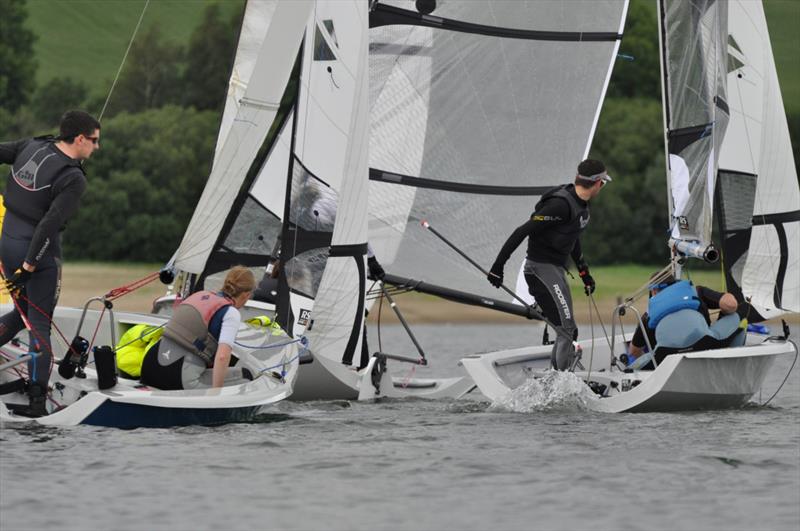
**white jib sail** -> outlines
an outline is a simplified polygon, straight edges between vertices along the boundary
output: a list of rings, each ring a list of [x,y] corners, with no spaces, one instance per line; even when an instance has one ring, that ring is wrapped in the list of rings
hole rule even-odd
[[[222,146],[219,150],[209,179],[175,257],[174,264],[177,269],[191,273],[200,273],[204,266],[248,170],[274,119],[287,84],[313,3],[309,0],[298,0],[291,2],[281,2],[276,8],[244,94],[239,100],[239,108]]]

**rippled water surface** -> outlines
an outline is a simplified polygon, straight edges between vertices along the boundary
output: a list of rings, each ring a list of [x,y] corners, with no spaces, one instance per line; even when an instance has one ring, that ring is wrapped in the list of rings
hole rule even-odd
[[[799,529],[800,521],[800,371],[796,368],[783,389],[768,408],[680,414],[600,414],[583,411],[569,381],[555,382],[548,398],[539,387],[522,390],[507,404],[490,404],[478,394],[458,401],[388,400],[377,403],[329,402],[279,404],[253,424],[129,431],[95,428],[4,427],[0,432],[0,529],[417,529]],[[416,371],[417,376],[457,374],[456,360],[462,355],[499,346],[514,347],[539,339],[529,326],[449,326],[418,326],[414,328],[434,366]],[[411,346],[397,327],[382,327],[383,350],[412,354]],[[768,376],[762,401],[780,384],[792,360],[781,359]]]

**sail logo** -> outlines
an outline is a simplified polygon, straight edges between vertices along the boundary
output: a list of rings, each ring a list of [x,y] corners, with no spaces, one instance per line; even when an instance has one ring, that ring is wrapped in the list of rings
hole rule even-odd
[[[588,225],[590,216],[587,215],[585,218],[581,217],[579,221],[580,221],[580,229],[583,229]]]
[[[311,311],[312,310],[305,309],[301,309],[299,314],[298,323],[298,324],[306,327],[310,319]]]
[[[565,319],[571,319],[571,312],[568,305],[566,300],[558,284],[553,284],[554,292],[559,301],[562,306],[563,311]]]

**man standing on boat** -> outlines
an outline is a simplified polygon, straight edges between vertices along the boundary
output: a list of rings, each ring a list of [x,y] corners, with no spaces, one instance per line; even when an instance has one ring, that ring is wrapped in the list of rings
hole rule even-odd
[[[0,143],[0,162],[12,165],[6,184],[4,199],[7,210],[0,238],[0,258],[5,276],[5,286],[16,301],[15,309],[0,318],[0,347],[16,336],[26,326],[17,308],[28,318],[30,325],[30,350],[39,354],[29,362],[29,406],[14,409],[17,414],[36,417],[46,414],[45,404],[52,357],[50,338],[51,317],[59,295],[61,268],[61,249],[60,234],[69,218],[75,214],[87,184],[82,164],[99,148],[100,123],[84,111],[69,111],[62,116],[59,137],[43,137]]]
[[[499,252],[487,278],[491,284],[498,288],[502,285],[504,265],[524,239],[528,238],[527,259],[523,270],[530,294],[534,296],[544,315],[558,330],[551,358],[552,366],[558,370],[568,370],[574,361],[575,353],[572,343],[566,338],[577,338],[577,327],[574,320],[571,297],[565,274],[568,258],[572,256],[588,295],[595,291],[595,282],[582,255],[579,236],[589,223],[589,203],[611,179],[602,161],[587,159],[579,164],[574,184],[558,186],[546,192],[536,206],[531,218],[512,233]]]

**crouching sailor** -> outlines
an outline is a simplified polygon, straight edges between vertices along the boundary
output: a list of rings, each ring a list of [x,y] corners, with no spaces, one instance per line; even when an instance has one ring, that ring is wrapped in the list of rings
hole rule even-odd
[[[247,369],[229,368],[232,349],[241,320],[239,310],[251,296],[256,284],[254,276],[250,270],[240,265],[229,270],[221,292],[201,291],[190,296],[176,308],[173,315],[165,327],[162,339],[147,351],[141,368],[141,380],[144,384],[165,390],[175,390],[215,387],[236,384],[253,378]]]

